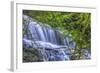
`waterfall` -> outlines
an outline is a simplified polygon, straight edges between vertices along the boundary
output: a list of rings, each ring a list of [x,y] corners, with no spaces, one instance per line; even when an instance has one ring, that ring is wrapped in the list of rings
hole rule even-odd
[[[41,49],[41,53],[44,61],[59,61],[70,60],[71,52],[71,51],[69,50],[74,49],[76,48],[76,44],[73,40],[72,38],[68,37],[67,37],[63,39],[62,35],[59,31],[59,30],[54,29],[47,24],[43,25],[45,24],[39,23],[35,20],[26,15],[23,15],[23,20],[27,22],[24,22],[23,26],[27,27],[22,29],[25,29],[26,32],[23,37],[23,46],[28,49],[31,48],[36,49],[40,51]]]

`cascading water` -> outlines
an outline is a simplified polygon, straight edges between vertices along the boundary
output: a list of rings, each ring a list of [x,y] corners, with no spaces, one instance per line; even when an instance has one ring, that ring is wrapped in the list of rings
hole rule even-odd
[[[26,28],[27,34],[24,35],[23,39],[23,43],[24,47],[28,48],[32,47],[31,48],[37,49],[41,49],[42,55],[45,61],[56,61],[69,60],[70,58],[70,51],[66,43],[68,42],[67,39],[64,43],[64,39],[63,41],[60,33],[60,32],[56,30],[54,30],[49,26],[43,25],[45,26],[38,24],[40,23],[34,22],[36,21],[31,20],[30,19],[29,17],[25,15],[24,18],[25,19],[26,17],[26,20],[30,20],[26,25],[27,29]]]
[[[25,21],[24,24],[23,28],[26,32],[26,34],[24,34],[23,39],[23,46],[27,49],[31,48],[36,49],[40,52],[43,58],[43,61],[59,61],[70,60],[71,52],[70,50],[73,49],[77,48],[76,47],[76,43],[71,39],[73,38],[68,37],[67,36],[64,40],[61,35],[63,35],[58,31],[60,30],[55,30],[50,27],[50,26],[46,24],[44,25],[40,23],[38,23],[34,20],[26,15],[23,15],[23,20]]]

